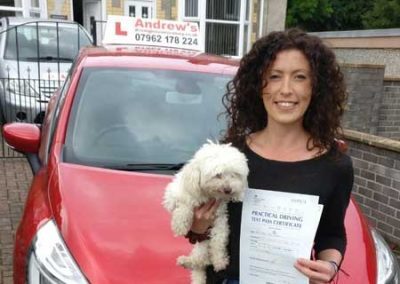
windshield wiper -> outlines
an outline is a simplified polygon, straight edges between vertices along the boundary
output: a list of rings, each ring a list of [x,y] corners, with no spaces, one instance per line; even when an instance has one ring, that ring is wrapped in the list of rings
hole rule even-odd
[[[153,171],[172,170],[177,170],[181,169],[184,165],[186,163],[178,163],[174,164],[164,163],[138,163],[134,164],[127,164],[124,166],[105,166],[108,168],[120,170],[135,171]]]
[[[60,57],[46,56],[43,56],[39,57],[28,57],[24,59],[30,60],[34,60],[49,61],[62,61],[73,62],[73,59],[65,57]]]

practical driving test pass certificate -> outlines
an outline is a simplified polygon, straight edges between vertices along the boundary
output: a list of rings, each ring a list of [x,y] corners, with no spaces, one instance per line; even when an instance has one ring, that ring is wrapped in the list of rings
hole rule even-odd
[[[247,189],[243,203],[240,243],[240,284],[309,284],[308,278],[293,268],[297,258],[310,258],[313,243],[323,206],[318,204],[318,196],[264,190],[252,189]]]

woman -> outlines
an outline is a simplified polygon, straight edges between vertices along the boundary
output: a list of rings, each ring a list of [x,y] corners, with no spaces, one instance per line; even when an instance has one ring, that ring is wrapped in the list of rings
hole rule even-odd
[[[241,60],[238,72],[228,86],[224,99],[228,121],[228,129],[223,141],[232,143],[244,152],[248,159],[250,172],[248,180],[250,188],[264,189],[316,195],[324,207],[314,244],[315,260],[299,259],[293,265],[314,284],[328,283],[335,277],[344,255],[346,244],[344,221],[345,212],[348,205],[353,182],[353,170],[350,158],[339,150],[335,139],[339,136],[340,122],[346,97],[344,81],[333,52],[323,44],[319,38],[307,34],[297,29],[291,29],[285,32],[274,32],[258,40],[247,55]],[[231,259],[226,271],[215,273],[211,267],[208,271],[208,283],[238,283],[239,275],[239,247],[240,241],[241,203],[231,203],[229,207],[229,222],[231,231],[228,249]],[[196,209],[191,235],[198,235],[201,241],[208,227],[212,225],[212,217],[219,204],[215,200]]]

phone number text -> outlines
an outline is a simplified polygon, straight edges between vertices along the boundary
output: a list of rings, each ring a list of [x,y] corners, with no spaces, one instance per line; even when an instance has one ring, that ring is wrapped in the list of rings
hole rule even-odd
[[[158,35],[144,34],[140,33],[136,33],[135,36],[135,40],[137,41],[151,43],[165,43],[172,44],[193,45],[198,45],[198,38],[186,37],[177,36],[165,35],[166,36]]]

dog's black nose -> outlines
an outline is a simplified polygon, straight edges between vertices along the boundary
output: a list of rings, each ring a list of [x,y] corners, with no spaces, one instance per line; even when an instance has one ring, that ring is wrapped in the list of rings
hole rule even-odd
[[[232,189],[230,188],[224,188],[223,190],[225,194],[230,194],[232,191]]]

